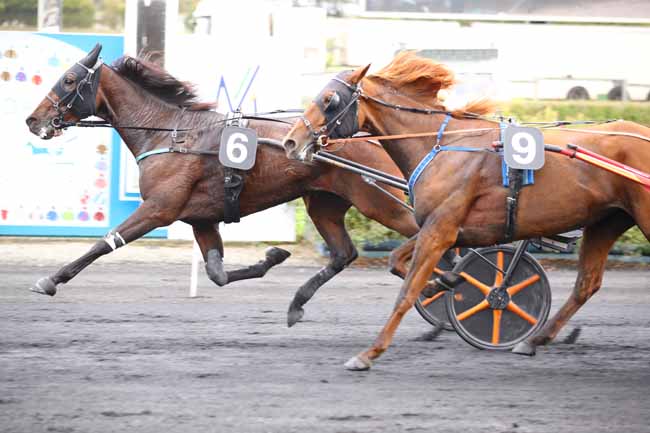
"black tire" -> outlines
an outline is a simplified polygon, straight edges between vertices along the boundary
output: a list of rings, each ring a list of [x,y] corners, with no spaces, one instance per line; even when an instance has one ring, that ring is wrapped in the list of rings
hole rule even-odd
[[[572,88],[571,88],[568,93],[566,99],[571,100],[589,100],[590,98],[589,91],[588,93],[587,89],[581,86],[577,86]]]
[[[455,287],[454,291],[446,296],[447,317],[457,333],[470,344],[480,349],[497,350],[508,350],[540,329],[544,324],[549,314],[551,303],[551,292],[549,282],[542,266],[528,253],[524,252],[506,287],[511,288],[522,282],[528,282],[525,287],[513,294],[506,308],[493,308],[493,303],[472,314],[472,309],[478,309],[487,299],[485,286],[482,292],[474,285],[466,281]],[[467,274],[490,289],[494,289],[496,270],[474,253],[468,253],[454,268],[454,272]],[[506,270],[515,252],[515,248],[508,246],[496,246],[476,250],[484,257],[497,266],[499,254],[503,257],[502,269]],[[498,326],[494,322],[499,313]],[[530,322],[521,317],[526,317],[535,323]]]
[[[615,86],[609,91],[607,95],[607,99],[610,100],[619,101],[623,99],[623,91],[622,86]],[[629,101],[630,100],[630,96],[628,92],[626,90],[625,94],[626,98],[625,99]]]
[[[415,303],[415,307],[421,317],[436,328],[442,328],[448,331],[453,331],[454,329],[447,316],[447,310],[445,304],[446,292],[442,292],[432,298],[428,298],[421,294]],[[437,267],[440,271],[449,271],[453,269],[455,257],[458,254],[453,249],[444,254]],[[438,273],[433,273],[432,279],[438,277]]]

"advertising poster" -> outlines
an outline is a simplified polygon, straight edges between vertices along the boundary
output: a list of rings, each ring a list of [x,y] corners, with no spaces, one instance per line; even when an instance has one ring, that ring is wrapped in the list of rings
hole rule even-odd
[[[119,136],[110,128],[69,128],[60,136],[45,141],[30,133],[24,121],[45,96],[59,77],[73,64],[80,59],[98,42],[103,46],[101,57],[108,64],[123,54],[123,37],[119,36],[15,32],[0,32],[0,114],[3,120],[3,155],[0,159],[0,235],[32,235],[101,236],[125,219],[139,205],[139,193],[133,186],[133,163],[125,165],[124,158],[133,158],[126,148],[121,148]]]

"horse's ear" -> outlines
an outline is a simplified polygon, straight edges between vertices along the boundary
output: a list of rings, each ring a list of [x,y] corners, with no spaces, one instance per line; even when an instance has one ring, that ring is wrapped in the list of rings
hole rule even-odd
[[[359,68],[352,73],[348,78],[349,85],[350,84],[355,85],[357,84],[363,79],[371,65],[372,64],[369,64],[364,67]]]
[[[98,43],[95,46],[86,56],[80,63],[84,65],[89,68],[92,68],[97,62],[100,53],[102,49],[102,45]]]

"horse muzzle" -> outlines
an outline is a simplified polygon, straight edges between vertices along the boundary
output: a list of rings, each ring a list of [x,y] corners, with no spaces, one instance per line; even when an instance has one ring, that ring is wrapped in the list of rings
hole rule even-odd
[[[47,140],[62,134],[61,130],[54,127],[51,122],[43,123],[45,122],[39,122],[34,118],[29,117],[26,122],[29,128],[30,132],[42,139]]]

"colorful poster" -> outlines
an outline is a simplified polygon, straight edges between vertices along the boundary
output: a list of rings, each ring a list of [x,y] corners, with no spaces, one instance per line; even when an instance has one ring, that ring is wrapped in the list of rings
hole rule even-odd
[[[137,203],[120,201],[120,169],[121,153],[119,136],[110,128],[69,128],[60,136],[44,141],[30,133],[24,121],[43,99],[57,79],[73,64],[82,58],[97,41],[103,45],[101,57],[107,64],[122,54],[123,38],[118,36],[51,34],[20,32],[0,32],[0,115],[3,120],[3,155],[0,159],[0,234],[35,235],[102,235],[133,211]]]

